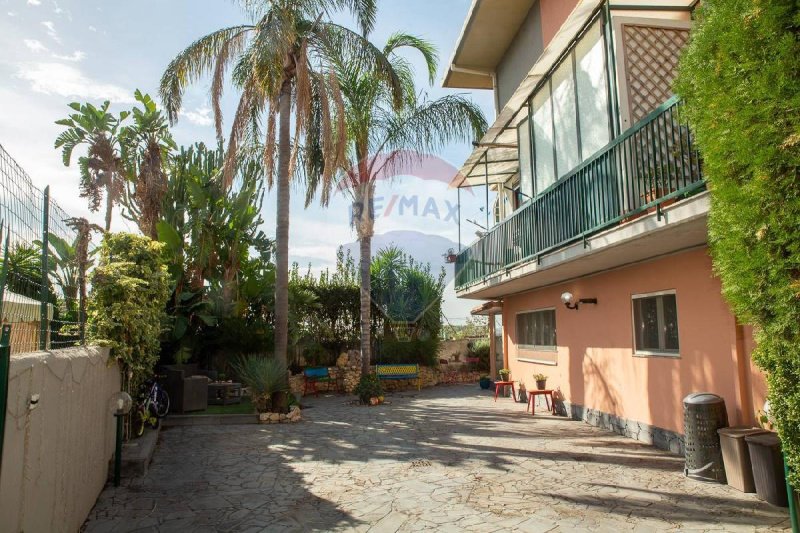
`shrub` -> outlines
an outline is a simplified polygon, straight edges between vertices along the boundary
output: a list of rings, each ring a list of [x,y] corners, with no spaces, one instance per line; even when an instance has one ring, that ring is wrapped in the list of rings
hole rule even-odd
[[[262,356],[250,355],[239,359],[232,363],[233,370],[250,390],[253,402],[259,412],[270,411],[272,395],[277,392],[284,391],[288,388],[287,379],[287,367],[276,359],[267,358]]]
[[[354,394],[359,397],[360,403],[368,405],[372,397],[379,397],[384,395],[384,390],[382,384],[377,376],[373,374],[364,374],[361,378],[354,390]]]
[[[490,345],[488,340],[478,340],[470,345],[468,357],[476,357],[480,360],[477,364],[477,369],[484,371],[488,371],[490,367]]]
[[[416,363],[422,366],[435,367],[438,363],[438,354],[441,340],[437,337],[430,337],[425,339],[413,339],[405,341],[390,338],[384,340],[380,343],[379,360],[381,364],[398,363],[396,364],[409,363]]]
[[[169,294],[168,273],[162,259],[162,244],[145,237],[124,233],[106,234],[99,249],[98,264],[91,276],[92,291],[89,301],[87,321],[87,331],[90,342],[111,346],[111,357],[119,361],[128,381],[129,390],[136,392],[142,382],[151,376],[159,355],[159,339],[166,316],[164,310]]]
[[[677,91],[685,101],[686,113],[704,159],[704,170],[712,196],[709,219],[709,243],[716,273],[720,276],[724,294],[739,320],[753,325],[757,345],[753,359],[767,373],[770,406],[792,471],[791,483],[800,489],[800,309],[800,130],[800,39],[800,5],[792,0],[706,0],[698,10],[698,22],[680,64]]]

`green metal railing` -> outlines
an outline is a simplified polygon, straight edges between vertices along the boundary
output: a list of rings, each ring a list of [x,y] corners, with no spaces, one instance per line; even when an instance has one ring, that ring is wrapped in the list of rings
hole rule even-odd
[[[43,191],[34,186],[30,178],[0,145],[0,248],[2,255],[0,266],[0,318],[3,324],[13,324],[9,345],[11,354],[68,347],[83,344],[82,309],[85,305],[79,292],[79,281],[88,274],[78,267],[78,233],[71,222],[75,220],[51,198],[49,186]]]
[[[659,209],[664,202],[692,194],[704,187],[700,160],[689,129],[679,118],[680,101],[673,97],[642,120],[526,204],[510,217],[500,222],[474,244],[460,252],[456,260],[456,287],[460,290],[500,272],[582,239],[653,209]]]

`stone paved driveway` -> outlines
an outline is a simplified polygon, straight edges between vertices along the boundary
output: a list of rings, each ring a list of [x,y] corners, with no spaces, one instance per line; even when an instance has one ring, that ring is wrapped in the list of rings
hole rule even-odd
[[[531,418],[522,405],[500,398],[496,404],[475,386],[452,386],[390,396],[391,404],[370,408],[350,405],[345,397],[310,399],[305,421],[295,425],[195,427],[165,429],[148,475],[117,489],[109,487],[102,493],[85,527],[89,532],[158,531],[418,531],[655,531],[666,530],[777,531],[788,527],[787,513],[725,486],[695,482],[682,477],[682,459],[583,424],[544,414]]]

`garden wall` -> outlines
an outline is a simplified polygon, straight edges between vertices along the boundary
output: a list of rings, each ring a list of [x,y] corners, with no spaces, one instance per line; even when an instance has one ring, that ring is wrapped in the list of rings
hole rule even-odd
[[[361,378],[361,358],[359,350],[351,350],[341,354],[337,361],[337,366],[328,368],[332,380],[326,383],[317,383],[317,389],[321,392],[343,392],[351,394]],[[473,371],[468,371],[465,365],[446,365],[453,368],[441,369],[443,368],[420,367],[420,384],[422,388],[435,386],[441,383],[478,383],[481,373]],[[388,391],[417,389],[418,379],[410,380],[383,380],[384,388]],[[291,392],[298,397],[303,396],[304,380],[302,373],[289,378]]]
[[[110,403],[112,394],[120,390],[120,375],[116,365],[108,366],[108,349],[89,347],[14,355],[11,359],[8,401],[0,482],[0,531],[78,531],[94,504],[107,479],[107,467],[114,450],[115,426]]]

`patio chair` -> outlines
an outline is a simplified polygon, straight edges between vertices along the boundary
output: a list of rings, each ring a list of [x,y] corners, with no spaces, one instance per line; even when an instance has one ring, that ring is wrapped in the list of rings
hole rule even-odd
[[[170,396],[170,411],[181,413],[204,410],[208,408],[208,384],[210,380],[208,372],[199,370],[197,365],[193,364],[169,365],[164,367],[164,372],[166,376],[165,388]]]

